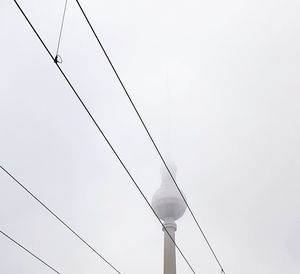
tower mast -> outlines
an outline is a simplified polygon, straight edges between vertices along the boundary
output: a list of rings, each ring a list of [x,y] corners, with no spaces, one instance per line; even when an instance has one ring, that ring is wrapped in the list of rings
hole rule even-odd
[[[164,274],[176,274],[176,252],[174,242],[170,239],[170,235],[175,242],[175,232],[177,228],[175,221],[181,217],[182,217],[186,209],[186,205],[181,196],[178,190],[175,186],[173,182],[171,177],[165,168],[163,167],[161,171],[162,181],[161,186],[155,193],[152,199],[152,205],[155,211],[163,222],[165,228],[163,228],[164,234]],[[177,168],[175,164],[171,162],[168,166],[174,178],[176,177]],[[169,234],[164,230],[166,229],[169,233]]]

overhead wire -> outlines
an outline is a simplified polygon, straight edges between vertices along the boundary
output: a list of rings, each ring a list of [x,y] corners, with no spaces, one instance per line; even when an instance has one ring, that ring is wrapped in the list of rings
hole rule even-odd
[[[186,198],[180,189],[164,158],[157,145],[154,139],[144,121],[141,115],[133,101],[127,90],[116,69],[106,51],[103,45],[93,27],[85,12],[80,4],[79,0],[76,0],[77,4],[89,26],[99,45],[103,52],[113,71],[123,89],[133,108],[139,119],[149,138],[164,165],[168,172],[173,182],[180,194],[190,213],[199,230],[208,246],[220,268],[222,273],[225,273],[222,265],[206,236],[190,206],[186,199]]]
[[[56,53],[55,60],[55,62],[60,63],[62,63],[62,59],[60,55],[58,55],[60,46],[61,40],[64,24],[66,12],[68,0],[65,0],[65,3],[63,13],[61,25],[60,30],[58,41]]]
[[[26,15],[23,10],[19,5],[17,0],[13,0],[22,14],[33,31],[40,41],[51,58],[70,87],[91,119],[106,142],[109,146],[113,153],[116,157],[121,165],[124,169],[145,201],[162,226],[165,230],[184,260],[187,264],[192,272],[196,274],[196,273],[192,266],[176,243],[155,211],[143,192],[129,171],[124,163],[121,159],[116,151],[102,130],[89,110],[64,72],[57,62],[56,62],[50,51]]]
[[[34,199],[45,209],[63,225],[74,235],[82,242],[92,251],[117,273],[121,274],[121,272],[113,265],[106,259],[94,248],[85,240],[73,229],[55,213],[47,206],[34,194],[27,188],[18,180],[8,171],[1,165],[0,164],[0,168],[17,184],[25,191]]]
[[[49,264],[43,260],[38,256],[26,248],[14,239],[1,230],[0,229],[0,233],[5,237],[18,246],[32,256],[46,266],[53,271],[58,274],[62,274],[58,271],[53,267]]]

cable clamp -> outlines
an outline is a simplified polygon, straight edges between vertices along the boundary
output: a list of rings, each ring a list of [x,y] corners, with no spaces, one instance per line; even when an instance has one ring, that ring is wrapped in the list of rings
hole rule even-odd
[[[55,59],[54,60],[54,61],[57,65],[58,63],[61,64],[62,63],[62,59],[60,55],[56,55]]]

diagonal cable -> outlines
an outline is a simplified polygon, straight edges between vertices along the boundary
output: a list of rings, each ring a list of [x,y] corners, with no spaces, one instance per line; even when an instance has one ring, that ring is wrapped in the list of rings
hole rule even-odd
[[[58,55],[60,46],[61,40],[63,29],[65,18],[67,6],[68,0],[65,0],[65,3],[63,13],[61,25],[60,30],[59,37],[57,45],[56,55],[55,58],[56,62],[62,62],[61,60],[59,61],[59,57],[61,56]]]
[[[121,274],[111,263],[107,260],[94,248],[76,232],[72,228],[47,206],[35,195],[19,181],[9,172],[1,165],[0,166],[0,167],[9,177],[13,179],[15,183],[16,183],[33,198],[43,207],[53,216],[71,232],[80,240],[91,250],[107,264],[114,270],[118,273]]]
[[[159,149],[155,141],[139,112],[135,105],[124,84],[114,66],[104,47],[89,20],[79,1],[80,0],[76,0],[77,3],[81,11],[91,30],[103,52],[113,71],[124,91],[132,106],[140,121],[152,143],[155,149],[168,172],[172,180],[180,194],[186,205],[190,213],[198,228],[214,257],[220,268],[222,273],[225,273],[221,264],[212,247],[205,234],[193,212],[184,195],[180,189],[166,162]]]
[[[64,78],[67,82],[81,104],[105,140],[118,160],[135,186],[138,190],[147,204],[162,226],[166,231],[168,235],[183,258],[188,265],[191,271],[195,274],[197,274],[196,273],[191,265],[181,250],[176,243],[155,211],[148,200],[125,165],[104,133],[101,129],[100,127],[79,95],[76,90],[73,86],[64,72],[57,62],[56,62],[48,48],[26,15],[16,0],[14,0],[15,3],[22,14],[40,41],[59,70]]]
[[[18,242],[8,235],[2,231],[0,229],[0,233],[5,237],[15,244],[28,253],[43,264],[49,268],[53,271],[58,274],[62,274],[59,272],[53,267],[47,263],[39,257],[32,252],[30,251]]]

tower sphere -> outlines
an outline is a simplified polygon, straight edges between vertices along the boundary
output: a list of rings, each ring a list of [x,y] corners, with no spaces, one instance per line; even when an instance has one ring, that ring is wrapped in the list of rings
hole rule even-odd
[[[186,209],[186,205],[181,195],[175,185],[172,179],[167,170],[163,167],[161,171],[162,177],[162,182],[161,186],[155,193],[152,199],[152,204],[153,208],[158,215],[160,219],[166,222],[170,221],[174,221],[182,217]],[[176,175],[177,167],[172,162],[168,165],[174,179]]]

